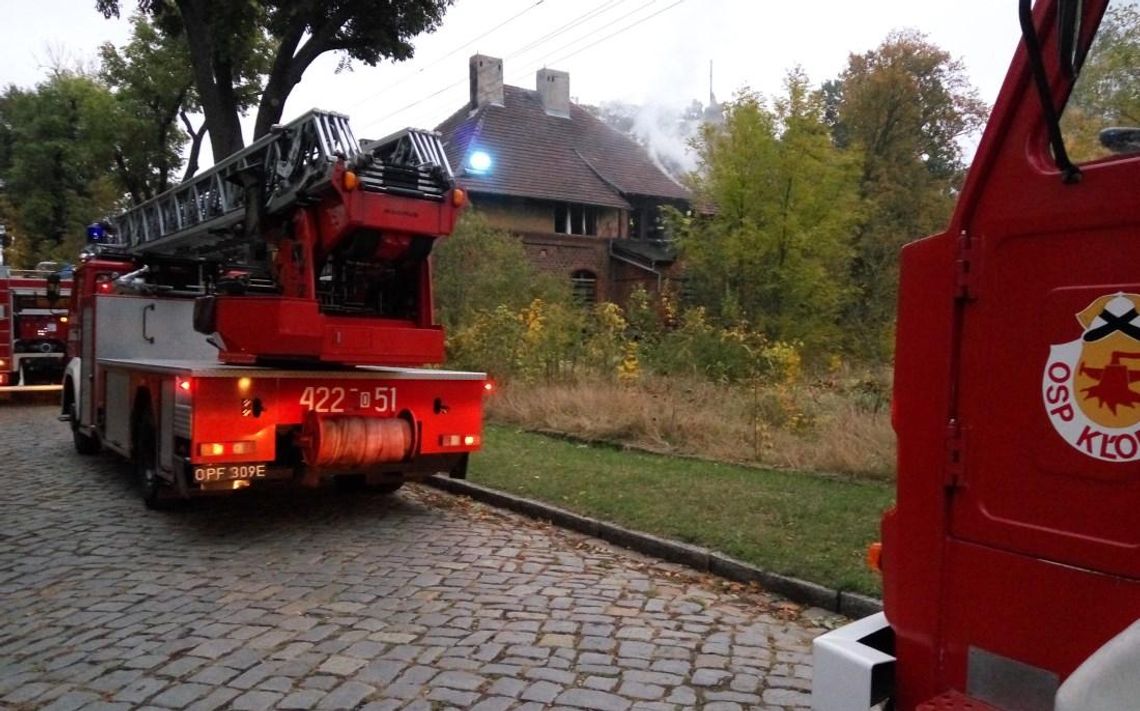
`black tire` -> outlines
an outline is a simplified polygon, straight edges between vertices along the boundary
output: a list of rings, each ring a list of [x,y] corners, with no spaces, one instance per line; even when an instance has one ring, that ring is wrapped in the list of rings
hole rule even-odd
[[[81,455],[91,455],[98,454],[101,450],[101,444],[97,437],[85,434],[80,428],[79,416],[78,409],[74,401],[69,406],[70,425],[72,433],[74,447],[77,453]]]
[[[141,413],[137,422],[132,453],[135,476],[145,506],[149,509],[164,509],[170,506],[170,496],[167,485],[158,474],[158,448],[153,417],[147,409]]]
[[[450,478],[464,480],[467,478],[467,474],[469,461],[469,453],[463,453],[448,473]]]
[[[385,481],[378,483],[369,483],[366,475],[360,474],[356,475],[344,475],[334,478],[334,484],[337,491],[343,493],[364,493],[386,495],[394,493],[403,486],[404,481]]]
[[[370,490],[381,495],[389,495],[394,493],[400,489],[404,484],[403,480],[398,482],[386,482],[374,485],[370,487]]]
[[[363,492],[367,487],[367,481],[365,475],[362,474],[338,475],[333,480],[333,486],[335,490],[340,493],[352,494]]]

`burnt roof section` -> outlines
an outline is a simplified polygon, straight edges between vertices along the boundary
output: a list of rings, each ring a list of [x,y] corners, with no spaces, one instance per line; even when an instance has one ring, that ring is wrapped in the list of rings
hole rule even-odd
[[[659,264],[671,264],[677,260],[677,250],[674,244],[666,242],[630,239],[618,239],[612,241],[611,248],[615,253],[653,267]]]
[[[489,193],[621,208],[630,207],[624,196],[641,196],[690,201],[690,193],[656,166],[646,151],[628,137],[607,125],[589,112],[571,102],[569,119],[546,113],[539,92],[504,85],[504,105],[485,104],[474,109],[467,105],[436,127],[443,135],[448,159],[456,173],[460,185],[472,193]],[[466,159],[474,150],[485,150],[492,158],[494,166],[485,174],[474,174],[466,168]]]

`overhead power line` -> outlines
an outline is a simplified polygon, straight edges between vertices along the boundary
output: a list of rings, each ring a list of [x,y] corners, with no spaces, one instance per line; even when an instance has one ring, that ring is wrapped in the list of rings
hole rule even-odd
[[[567,23],[538,38],[509,54],[504,58],[508,59],[518,56],[547,41],[562,35],[589,20],[604,13],[613,8],[626,2],[628,0],[606,0],[606,1]]]
[[[671,4],[646,16],[642,17],[549,62],[532,63],[526,70],[511,75],[512,80],[526,75],[543,66],[548,66],[568,59],[602,42],[617,36],[685,2],[687,0],[677,0]],[[406,104],[395,110],[368,123],[365,127],[379,123],[405,112],[466,83],[466,78],[445,86],[413,102]],[[544,37],[556,36],[581,23],[582,18],[608,6],[614,6],[613,0],[595,8]],[[653,4],[657,0],[651,0],[610,22],[618,22]],[[581,37],[560,47],[551,54],[571,47],[586,38]],[[507,58],[517,56],[525,50],[524,48],[507,55]],[[537,45],[536,41],[529,44],[528,48]],[[626,0],[617,0],[618,5]]]
[[[545,0],[537,0],[527,7],[479,35],[457,46],[452,50],[413,72],[372,93],[355,103],[349,108],[355,108],[392,89],[437,65],[478,41],[521,17],[545,2]]]
[[[576,55],[602,42],[637,26],[687,1],[685,0],[676,0],[674,3],[643,18],[622,28],[600,38],[568,54],[559,57],[548,63],[556,64]]]
[[[622,4],[628,0],[607,0],[598,5],[522,48],[506,56],[511,58],[543,41],[559,36],[588,20],[605,13],[609,10]],[[420,105],[450,90],[466,83],[467,79],[461,79],[442,88],[363,125],[362,128],[367,128]],[[493,31],[489,30],[473,40],[451,51],[448,56],[454,55],[461,49]],[[517,17],[533,7],[531,6],[496,27],[501,27],[511,20]],[[383,90],[373,93],[370,98],[374,97],[395,85],[395,83]],[[354,106],[358,106],[364,102],[359,102]],[[399,81],[407,80],[408,76]]]

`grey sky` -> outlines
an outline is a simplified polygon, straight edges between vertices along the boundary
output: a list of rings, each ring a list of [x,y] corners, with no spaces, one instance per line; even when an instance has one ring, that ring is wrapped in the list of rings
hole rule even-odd
[[[610,100],[677,105],[708,99],[710,59],[714,66],[713,90],[721,100],[745,85],[768,95],[779,91],[785,71],[799,63],[816,83],[834,77],[843,69],[849,52],[862,52],[877,46],[893,28],[916,28],[964,63],[983,99],[992,104],[1018,39],[1015,0],[866,0],[821,0],[791,3],[768,0],[457,0],[438,32],[418,38],[415,60],[401,64],[388,63],[372,68],[357,64],[352,71],[335,73],[337,60],[329,55],[317,61],[291,96],[284,114],[286,120],[314,106],[349,113],[358,137],[377,137],[411,124],[430,128],[461,106],[467,99],[467,58],[476,51],[503,58],[506,83],[533,88],[535,71],[545,65],[571,73],[571,95],[584,104]],[[54,57],[91,63],[102,41],[123,42],[127,35],[127,21],[106,21],[94,9],[94,0],[0,0],[0,82],[29,86],[40,80]]]

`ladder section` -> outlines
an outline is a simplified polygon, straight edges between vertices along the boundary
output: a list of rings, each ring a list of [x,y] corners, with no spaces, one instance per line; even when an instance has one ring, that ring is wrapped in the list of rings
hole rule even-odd
[[[363,154],[355,169],[364,189],[375,192],[384,192],[421,198],[442,200],[446,192],[453,187],[453,175],[445,153],[440,133],[411,128],[407,128],[384,138],[373,141],[365,140],[361,142]]]
[[[208,253],[215,245],[241,240],[240,225],[256,216],[273,215],[294,206],[300,197],[313,196],[328,187],[338,160],[357,173],[362,190],[440,201],[455,184],[439,133],[409,128],[377,141],[356,142],[345,115],[313,110],[180,185],[112,219],[115,246],[130,252],[180,255]],[[258,196],[262,204],[251,211],[245,203],[250,195]]]
[[[313,190],[329,180],[333,166],[338,159],[349,160],[358,156],[360,149],[352,133],[346,116],[326,111],[312,110],[284,127],[280,128],[189,180],[123,213],[112,221],[119,246],[133,252],[177,253],[231,235],[236,226],[246,219],[246,187],[260,187],[266,215],[294,203],[299,193]]]

